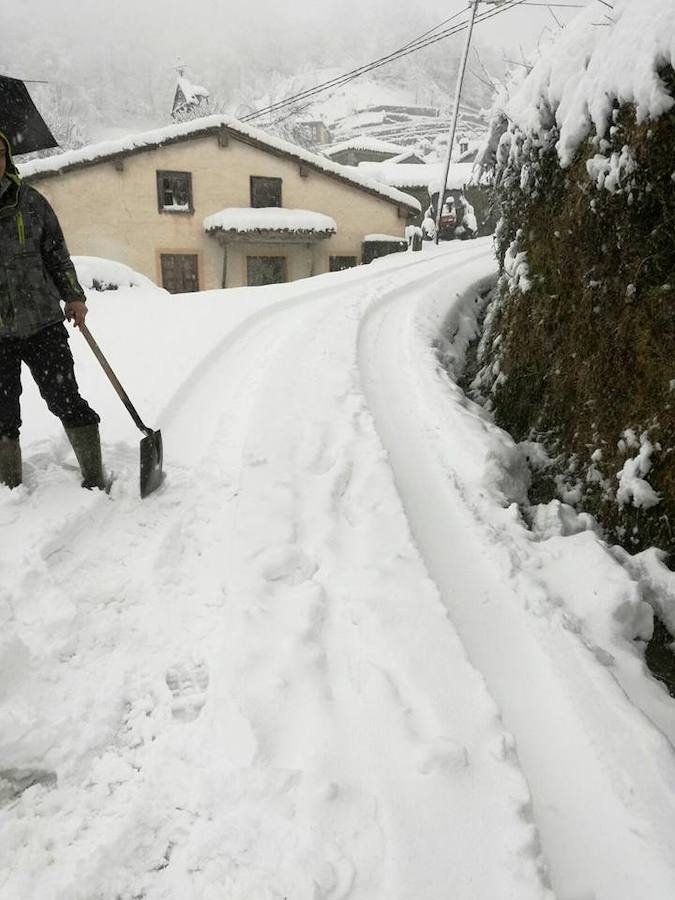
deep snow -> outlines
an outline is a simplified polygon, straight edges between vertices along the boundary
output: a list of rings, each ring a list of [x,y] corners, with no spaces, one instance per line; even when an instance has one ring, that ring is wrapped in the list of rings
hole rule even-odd
[[[90,294],[89,324],[146,422],[164,432],[167,479],[160,491],[141,503],[137,494],[138,434],[79,335],[72,336],[82,391],[101,413],[105,458],[116,475],[110,496],[81,491],[65,439],[26,376],[23,408],[25,487],[0,493],[0,896],[24,900],[282,900],[508,900],[557,897],[561,900],[670,900],[675,894],[675,717],[671,700],[645,669],[641,644],[651,634],[652,606],[673,619],[675,580],[654,552],[631,558],[606,548],[590,521],[559,502],[535,510],[528,529],[514,501],[526,499],[526,456],[455,385],[486,289],[496,277],[490,240],[481,240],[398,254],[365,267],[282,286],[172,296],[146,285]]]

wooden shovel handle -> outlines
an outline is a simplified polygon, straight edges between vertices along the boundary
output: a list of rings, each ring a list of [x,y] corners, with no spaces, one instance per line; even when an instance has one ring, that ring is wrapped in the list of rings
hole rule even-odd
[[[115,390],[130,414],[136,425],[144,434],[149,435],[153,431],[145,426],[124,389],[97,343],[86,325],[83,323],[78,327],[108,377]]]

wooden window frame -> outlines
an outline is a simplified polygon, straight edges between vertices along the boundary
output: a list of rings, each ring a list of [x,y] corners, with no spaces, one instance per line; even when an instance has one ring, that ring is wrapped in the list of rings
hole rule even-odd
[[[279,177],[257,176],[250,175],[250,202],[251,208],[283,208],[283,179]],[[257,182],[265,182],[278,188],[278,193],[279,203],[273,207],[258,205],[254,202],[255,198],[255,187]]]
[[[163,213],[170,214],[194,214],[192,179],[192,173],[186,171],[164,170],[156,170],[156,177],[158,213]],[[188,209],[181,209],[168,207],[163,204],[163,190],[162,179],[167,176],[174,177],[184,177],[187,182],[188,204]]]
[[[184,248],[163,248],[156,251],[157,257],[157,266],[158,276],[157,283],[166,290],[168,290],[164,284],[162,265],[162,257],[167,256],[187,256],[194,257],[196,261],[196,271],[197,283],[196,290],[187,292],[183,291],[180,293],[189,293],[201,291],[201,284],[202,264],[201,253],[192,249]]]

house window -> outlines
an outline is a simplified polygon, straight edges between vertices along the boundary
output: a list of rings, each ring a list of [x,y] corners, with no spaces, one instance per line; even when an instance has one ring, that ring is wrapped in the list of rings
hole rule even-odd
[[[163,212],[189,213],[193,211],[191,172],[157,171],[158,211]]]
[[[283,283],[287,282],[287,261],[285,257],[277,256],[249,256],[247,259],[247,282],[248,286],[258,286],[270,284]]]
[[[198,254],[165,254],[160,254],[162,286],[171,293],[181,293],[199,291],[198,266]]]
[[[357,257],[353,256],[331,256],[329,260],[329,272],[336,272],[353,267],[357,266]]]
[[[250,176],[250,192],[251,208],[282,207],[282,179],[278,178]]]

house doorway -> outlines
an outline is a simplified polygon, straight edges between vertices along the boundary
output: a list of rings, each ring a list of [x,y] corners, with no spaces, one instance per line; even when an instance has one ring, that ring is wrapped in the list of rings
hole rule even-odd
[[[247,286],[259,286],[271,284],[284,283],[287,281],[287,262],[286,257],[280,256],[247,256]]]

